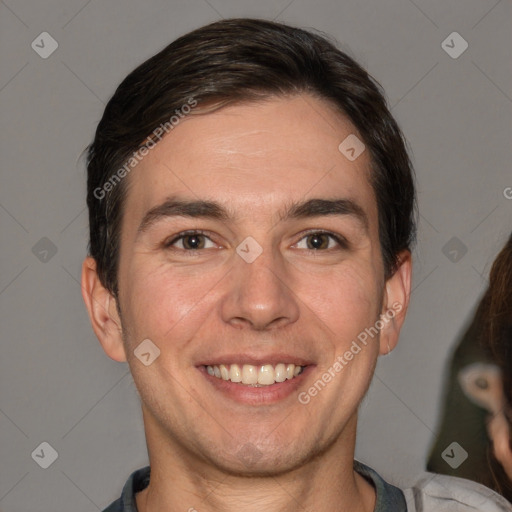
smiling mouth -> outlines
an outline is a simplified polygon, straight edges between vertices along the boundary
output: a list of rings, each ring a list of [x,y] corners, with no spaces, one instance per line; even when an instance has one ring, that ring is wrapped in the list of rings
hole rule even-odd
[[[301,374],[305,367],[293,364],[280,363],[275,365],[267,364],[262,365],[238,364],[205,365],[204,367],[209,375],[222,380],[252,387],[258,387],[269,386],[276,383],[280,383],[293,379]]]

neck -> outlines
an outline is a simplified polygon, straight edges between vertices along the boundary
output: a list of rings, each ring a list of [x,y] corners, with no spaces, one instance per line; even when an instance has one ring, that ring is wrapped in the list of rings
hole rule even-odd
[[[297,508],[308,510],[359,512],[369,512],[375,509],[375,492],[373,486],[353,470],[353,465],[357,416],[351,419],[342,433],[323,453],[317,454],[301,466],[279,474],[259,474],[255,476],[242,476],[224,471],[208,461],[202,460],[163,434],[154,422],[150,422],[145,411],[144,418],[151,470],[150,486],[136,495],[138,512],[153,512],[163,510],[198,512],[238,512],[242,509],[248,512],[264,510],[271,512],[296,512]]]

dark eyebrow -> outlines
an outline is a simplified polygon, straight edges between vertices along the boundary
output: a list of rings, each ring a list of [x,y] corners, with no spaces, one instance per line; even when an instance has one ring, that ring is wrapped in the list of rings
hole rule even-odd
[[[223,221],[235,220],[234,215],[217,202],[204,200],[182,200],[174,198],[167,198],[163,203],[149,210],[144,216],[138,228],[138,234],[147,230],[154,224],[161,219],[176,216],[181,216],[193,218],[206,218]],[[312,199],[305,201],[290,203],[279,216],[279,220],[282,221],[332,215],[352,216],[361,223],[366,231],[368,231],[368,217],[362,207],[350,199],[342,198],[340,199]]]
[[[207,218],[224,221],[229,221],[230,215],[226,209],[219,204],[213,201],[197,200],[190,201],[171,198],[167,198],[163,203],[149,210],[144,216],[138,228],[138,233],[145,231],[152,225],[162,218],[177,216],[181,216],[195,218]]]
[[[352,216],[361,223],[367,232],[369,228],[369,223],[367,214],[361,206],[351,199],[344,198],[338,199],[312,199],[302,202],[294,202],[289,205],[280,217],[280,221],[291,219],[311,218],[311,217],[335,215]]]

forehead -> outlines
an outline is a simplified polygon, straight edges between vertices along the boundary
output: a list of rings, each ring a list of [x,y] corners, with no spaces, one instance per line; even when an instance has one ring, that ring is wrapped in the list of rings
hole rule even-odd
[[[365,209],[371,224],[376,222],[376,204],[373,192],[368,180],[370,160],[367,150],[351,162],[338,147],[348,137],[360,137],[351,122],[328,103],[308,95],[299,95],[291,98],[272,98],[254,103],[231,105],[209,113],[194,113],[181,120],[178,125],[155,146],[131,172],[125,205],[125,217],[134,220],[172,194],[192,199],[211,199],[251,216],[277,210],[291,201],[300,201],[310,197],[323,197],[342,196],[355,201]]]

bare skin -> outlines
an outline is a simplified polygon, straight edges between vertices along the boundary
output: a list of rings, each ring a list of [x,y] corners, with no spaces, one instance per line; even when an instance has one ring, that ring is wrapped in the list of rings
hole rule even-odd
[[[503,412],[500,412],[491,417],[488,422],[488,432],[493,444],[493,451],[496,458],[500,463],[510,481],[512,481],[512,451],[510,441],[510,426]]]
[[[366,151],[351,162],[337,149],[341,141],[357,130],[323,101],[305,95],[227,107],[209,114],[188,116],[146,156],[130,175],[123,220],[119,273],[119,318],[114,297],[99,283],[94,260],[85,259],[82,276],[84,295],[94,329],[106,353],[116,361],[128,361],[141,399],[151,471],[150,486],[136,495],[139,512],[167,510],[229,511],[373,511],[376,491],[353,467],[358,406],[369,386],[377,358],[395,348],[410,296],[411,255],[404,250],[398,271],[386,281],[379,241],[376,199],[369,183],[369,156]],[[207,374],[205,365],[224,362],[228,364],[294,362],[305,367],[302,374],[286,383],[248,389],[244,384],[227,383]],[[307,392],[349,348],[358,335],[395,304],[401,309],[306,405],[298,400],[299,392]],[[224,218],[146,214],[169,199],[185,201],[215,201],[227,211]],[[286,207],[313,199],[343,200],[354,208],[343,213],[285,217]],[[149,366],[142,365],[133,352],[144,339],[150,339],[160,350],[160,356]],[[250,264],[235,250],[248,236],[256,241],[263,252]],[[198,235],[177,239],[181,232],[202,229]],[[138,229],[145,217],[144,229]]]

